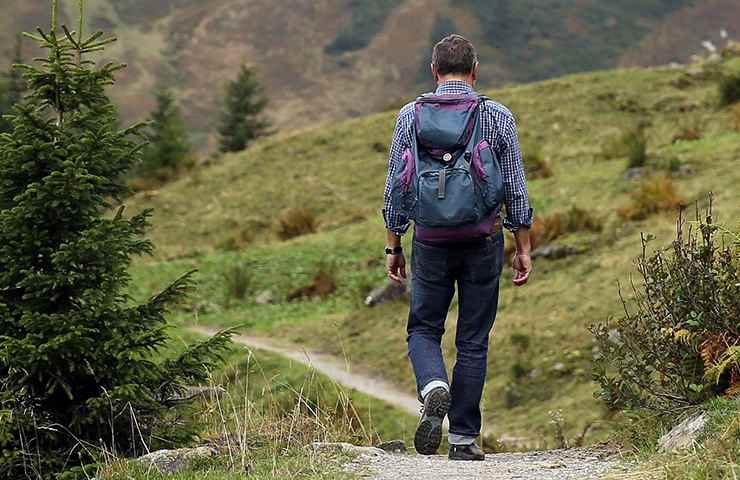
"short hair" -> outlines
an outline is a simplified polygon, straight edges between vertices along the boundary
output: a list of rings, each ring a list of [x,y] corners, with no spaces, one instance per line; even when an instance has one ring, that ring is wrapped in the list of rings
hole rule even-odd
[[[455,74],[470,74],[478,60],[478,58],[475,48],[471,42],[460,35],[452,34],[445,37],[434,46],[432,54],[432,63],[440,75]]]

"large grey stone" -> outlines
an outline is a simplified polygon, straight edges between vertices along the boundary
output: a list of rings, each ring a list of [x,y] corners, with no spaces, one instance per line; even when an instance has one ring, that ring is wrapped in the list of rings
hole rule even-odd
[[[410,278],[402,285],[389,280],[376,288],[369,293],[365,300],[365,305],[371,307],[384,303],[401,299],[407,299],[410,293]]]
[[[386,452],[393,453],[407,453],[407,447],[404,441],[400,440],[392,440],[390,441],[384,442],[378,445],[378,448]]]
[[[658,444],[661,451],[667,452],[671,452],[688,449],[695,445],[698,437],[704,430],[706,425],[707,417],[706,413],[701,412],[689,417],[677,425],[669,432],[662,436],[659,440]]]
[[[143,464],[152,466],[162,473],[167,474],[175,473],[187,467],[191,462],[202,459],[212,457],[218,455],[218,451],[214,447],[203,446],[194,448],[185,448],[169,450],[158,450],[138,458],[137,460]]]
[[[374,447],[356,446],[348,443],[340,442],[315,442],[307,446],[316,453],[343,453],[352,455],[373,457],[386,455],[385,451],[379,448]]]
[[[265,290],[258,293],[255,298],[255,303],[259,305],[264,305],[276,303],[275,302],[274,294],[269,290]]]

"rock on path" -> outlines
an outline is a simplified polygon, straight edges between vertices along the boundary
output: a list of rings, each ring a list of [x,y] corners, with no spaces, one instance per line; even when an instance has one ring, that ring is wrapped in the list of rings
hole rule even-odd
[[[474,479],[487,480],[582,480],[601,479],[611,470],[620,466],[619,459],[600,449],[585,449],[555,450],[536,452],[489,454],[484,462],[451,462],[444,456],[398,455],[385,455],[373,456],[359,455],[348,468],[363,478],[375,480],[470,480]]]

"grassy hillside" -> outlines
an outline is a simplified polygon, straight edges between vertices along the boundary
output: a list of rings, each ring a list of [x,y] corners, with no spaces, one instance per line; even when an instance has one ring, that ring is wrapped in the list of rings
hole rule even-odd
[[[563,74],[612,67],[621,56],[633,52],[636,63],[653,65],[651,51],[671,51],[671,58],[685,59],[699,47],[697,42],[673,48],[649,40],[677,23],[683,35],[686,15],[691,19],[691,32],[702,39],[716,33],[717,11],[729,29],[740,20],[738,9],[713,7],[720,0],[659,0],[620,2],[618,6],[612,0],[564,1],[509,0],[485,1],[393,0],[373,1],[337,0],[277,2],[262,0],[91,0],[87,2],[89,27],[115,32],[121,41],[106,51],[106,55],[130,64],[112,93],[126,120],[141,119],[154,106],[153,88],[164,85],[175,88],[198,146],[209,144],[226,80],[235,77],[242,62],[253,64],[259,71],[273,105],[268,110],[278,128],[291,129],[382,110],[393,99],[414,95],[419,84],[429,87],[428,63],[430,47],[442,35],[456,29],[470,36],[478,46],[485,66],[481,79],[488,85],[544,79]],[[12,53],[13,35],[48,23],[47,1],[4,0],[0,28],[0,58],[0,68],[4,68]],[[76,1],[63,2],[66,22],[75,17]],[[682,16],[694,3],[697,8]]]
[[[537,260],[533,280],[526,288],[514,289],[507,271],[502,281],[501,305],[494,335],[485,400],[486,435],[520,435],[541,445],[553,444],[550,411],[562,410],[567,436],[590,442],[605,437],[611,416],[594,399],[589,365],[593,347],[587,326],[621,311],[616,282],[628,285],[634,258],[640,251],[640,231],[652,232],[657,238],[656,247],[669,243],[674,227],[674,213],[656,214],[642,221],[626,221],[616,211],[631,202],[641,182],[624,178],[627,160],[615,145],[624,134],[642,124],[647,142],[648,172],[668,176],[685,202],[703,201],[710,190],[715,194],[715,220],[733,224],[740,219],[740,198],[738,194],[740,141],[730,109],[717,107],[717,87],[711,69],[696,75],[680,69],[614,70],[573,76],[487,93],[509,105],[518,114],[525,154],[539,150],[553,171],[553,176],[530,181],[530,191],[539,218],[580,206],[603,224],[602,232],[580,232],[562,236],[557,242],[576,246],[586,253],[556,261]],[[147,295],[184,270],[199,268],[200,287],[192,302],[178,314],[180,321],[224,325],[245,325],[246,330],[295,342],[345,357],[353,366],[379,372],[413,392],[413,382],[405,353],[405,304],[394,303],[371,309],[361,306],[366,292],[383,279],[382,255],[383,227],[378,213],[385,173],[386,145],[393,127],[394,111],[326,127],[263,140],[242,154],[229,156],[158,191],[141,194],[128,203],[133,210],[154,205],[154,240],[159,246],[155,260],[139,263],[133,271],[136,296]],[[274,233],[274,220],[285,208],[304,207],[315,213],[321,224],[317,233],[279,242]],[[327,272],[336,279],[337,291],[323,299],[287,301],[290,291],[309,284],[318,271]],[[276,304],[256,305],[253,295],[267,288],[277,298]],[[738,60],[732,60],[721,68],[739,69]],[[445,350],[452,355],[452,337],[446,339]],[[454,331],[454,309],[447,328]],[[238,284],[248,292],[242,298]]]

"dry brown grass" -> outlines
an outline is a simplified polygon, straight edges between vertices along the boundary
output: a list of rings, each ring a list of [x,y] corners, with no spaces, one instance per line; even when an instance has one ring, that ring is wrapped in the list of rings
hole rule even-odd
[[[646,179],[640,183],[636,190],[630,193],[631,202],[617,210],[619,217],[625,220],[641,220],[646,218],[651,215],[662,212],[675,210],[685,203],[684,199],[680,195],[677,191],[675,184],[667,177],[662,175],[658,175]]]
[[[731,108],[731,111],[733,119],[734,127],[736,131],[740,132],[740,103],[738,103]]]
[[[680,141],[692,141],[701,140],[702,136],[701,132],[697,128],[693,127],[685,127],[675,134],[672,139],[672,144]]]
[[[312,211],[306,208],[289,208],[282,213],[278,219],[276,227],[276,234],[281,240],[285,240],[297,237],[303,235],[317,232],[319,224],[317,217]]]
[[[524,150],[523,157],[525,169],[528,179],[532,180],[551,177],[553,172],[549,161],[543,157],[542,152],[537,148],[533,148]]]
[[[530,231],[530,237],[531,245],[533,250],[541,246],[546,245],[560,237],[571,233],[582,232],[600,232],[603,227],[602,220],[592,213],[587,210],[577,207],[572,207],[568,210],[563,212],[555,212],[550,215],[540,218],[536,216]],[[505,250],[505,255],[507,258],[514,253],[515,247],[513,241],[508,241]]]

